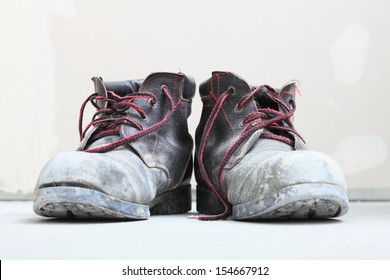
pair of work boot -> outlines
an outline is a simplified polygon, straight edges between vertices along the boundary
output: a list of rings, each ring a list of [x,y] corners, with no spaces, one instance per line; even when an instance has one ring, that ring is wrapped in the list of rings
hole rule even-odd
[[[295,94],[299,91],[297,81],[291,81],[279,90],[266,85],[253,87],[231,72],[213,72],[212,77],[199,87],[203,108],[195,139],[196,145],[195,160],[192,156],[193,140],[188,131],[187,120],[191,112],[191,105],[196,89],[194,79],[181,73],[153,73],[144,80],[131,80],[115,82],[104,82],[100,77],[94,77],[95,91],[82,105],[79,124],[80,142],[78,150],[57,155],[46,164],[40,174],[35,188],[34,211],[39,215],[51,217],[146,219],[152,214],[178,214],[188,212],[191,208],[191,176],[194,168],[197,184],[197,209],[200,214],[196,217],[203,220],[227,219],[231,214],[234,220],[286,218],[295,219],[328,218],[344,215],[349,209],[345,179],[338,165],[326,155],[308,150],[306,144],[293,125],[293,116],[295,109]],[[83,112],[88,101],[97,109],[89,125],[83,127]]]

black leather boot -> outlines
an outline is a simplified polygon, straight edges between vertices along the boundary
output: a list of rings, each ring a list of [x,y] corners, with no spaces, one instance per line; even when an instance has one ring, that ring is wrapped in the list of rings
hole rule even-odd
[[[187,119],[191,112],[191,104],[195,89],[195,83],[193,79],[182,74],[164,73],[153,73],[144,80],[135,80],[115,82],[105,82],[99,77],[92,78],[95,84],[95,93],[84,102],[81,112],[89,100],[96,108],[96,112],[91,123],[83,130],[82,125],[83,113],[81,113],[79,127],[81,141],[78,151],[62,153],[50,160],[42,170],[35,188],[34,211],[39,215],[51,217],[110,218],[147,219],[150,214],[172,214],[188,212],[191,208],[191,193],[190,180],[192,172],[192,156],[193,140],[188,132]]]
[[[294,127],[292,118],[295,110],[295,94],[299,88],[296,81],[289,82],[279,90],[266,85],[251,88],[240,76],[227,72],[214,72],[211,78],[200,86],[200,93],[203,104],[202,116],[196,132],[196,148],[195,171],[197,183],[197,211],[206,215],[198,217],[202,219],[226,219],[231,213],[234,219],[262,219],[285,218],[295,219],[328,218],[345,214],[348,209],[348,199],[345,179],[337,163],[324,154],[308,150],[304,141]]]

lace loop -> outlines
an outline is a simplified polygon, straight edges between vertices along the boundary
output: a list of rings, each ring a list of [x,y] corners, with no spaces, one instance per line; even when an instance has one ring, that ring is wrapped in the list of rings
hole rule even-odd
[[[263,128],[267,128],[269,130],[274,130],[287,131],[292,132],[299,136],[299,133],[295,129],[292,121],[291,120],[292,115],[295,113],[296,108],[294,100],[290,98],[290,102],[288,104],[282,100],[279,93],[273,88],[267,85],[262,85],[252,90],[250,94],[243,98],[239,103],[242,106],[249,100],[257,93],[261,92],[274,102],[281,109],[277,110],[270,108],[263,108],[259,107],[257,111],[249,114],[244,118],[243,124],[248,126],[244,129],[244,133],[246,132],[254,126],[259,126],[259,129]],[[287,137],[282,136],[274,134],[275,135],[274,139],[285,142],[289,144],[293,141]],[[272,138],[272,133],[268,133],[264,135],[268,138]]]
[[[168,119],[172,111],[176,108],[168,88],[162,85],[161,89],[162,93],[170,100],[171,106],[162,120],[149,127],[144,129],[142,125],[135,120],[131,119],[128,115],[130,109],[138,113],[142,120],[146,120],[147,116],[144,110],[133,102],[138,98],[148,99],[151,104],[155,105],[157,101],[156,95],[151,92],[138,92],[125,96],[120,96],[112,91],[107,91],[107,97],[101,96],[96,93],[90,95],[83,103],[80,110],[79,127],[80,141],[82,141],[86,135],[87,131],[92,127],[98,127],[98,130],[93,133],[93,140],[112,134],[118,134],[121,125],[129,125],[135,127],[139,132],[133,134],[122,138],[112,143],[97,147],[83,150],[86,152],[106,152],[136,140],[145,135],[162,127],[163,125]],[[93,116],[91,121],[83,130],[83,118],[85,107],[89,101],[98,110]],[[99,106],[99,101],[107,105],[103,107]]]

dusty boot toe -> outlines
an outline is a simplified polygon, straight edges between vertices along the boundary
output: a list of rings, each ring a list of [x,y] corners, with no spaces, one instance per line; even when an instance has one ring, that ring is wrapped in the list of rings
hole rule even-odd
[[[234,205],[232,214],[234,219],[269,219],[276,218],[307,219],[330,218],[336,216],[344,215],[348,209],[348,199],[345,179],[338,165],[329,157],[321,153],[309,151],[303,151],[283,152],[273,156],[260,164],[254,164],[256,157],[251,158],[251,155],[255,154],[256,148],[230,172],[226,174],[227,179],[229,201]],[[236,173],[241,169],[240,176]],[[240,180],[233,180],[239,176]]]
[[[145,219],[149,217],[148,204],[155,196],[157,188],[162,186],[167,177],[162,170],[146,167],[136,155],[125,151],[117,151],[109,155],[80,152],[70,152],[59,154],[46,164],[42,170],[37,183],[35,193],[34,210],[38,215],[64,217],[69,216],[84,217],[109,217]]]

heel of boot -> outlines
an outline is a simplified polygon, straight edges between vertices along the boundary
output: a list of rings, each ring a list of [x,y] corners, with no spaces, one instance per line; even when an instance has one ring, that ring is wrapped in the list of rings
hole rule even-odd
[[[159,195],[152,201],[151,201],[149,205],[150,209],[150,213],[153,215],[159,215],[180,214],[185,213],[191,210],[191,205],[192,201],[191,196],[191,185],[186,185],[184,186],[180,186],[175,189],[171,191],[166,192]]]
[[[225,209],[223,205],[217,196],[210,188],[199,185],[197,185],[196,193],[197,195],[197,211],[202,214],[210,214],[215,215],[220,213],[224,213]]]

